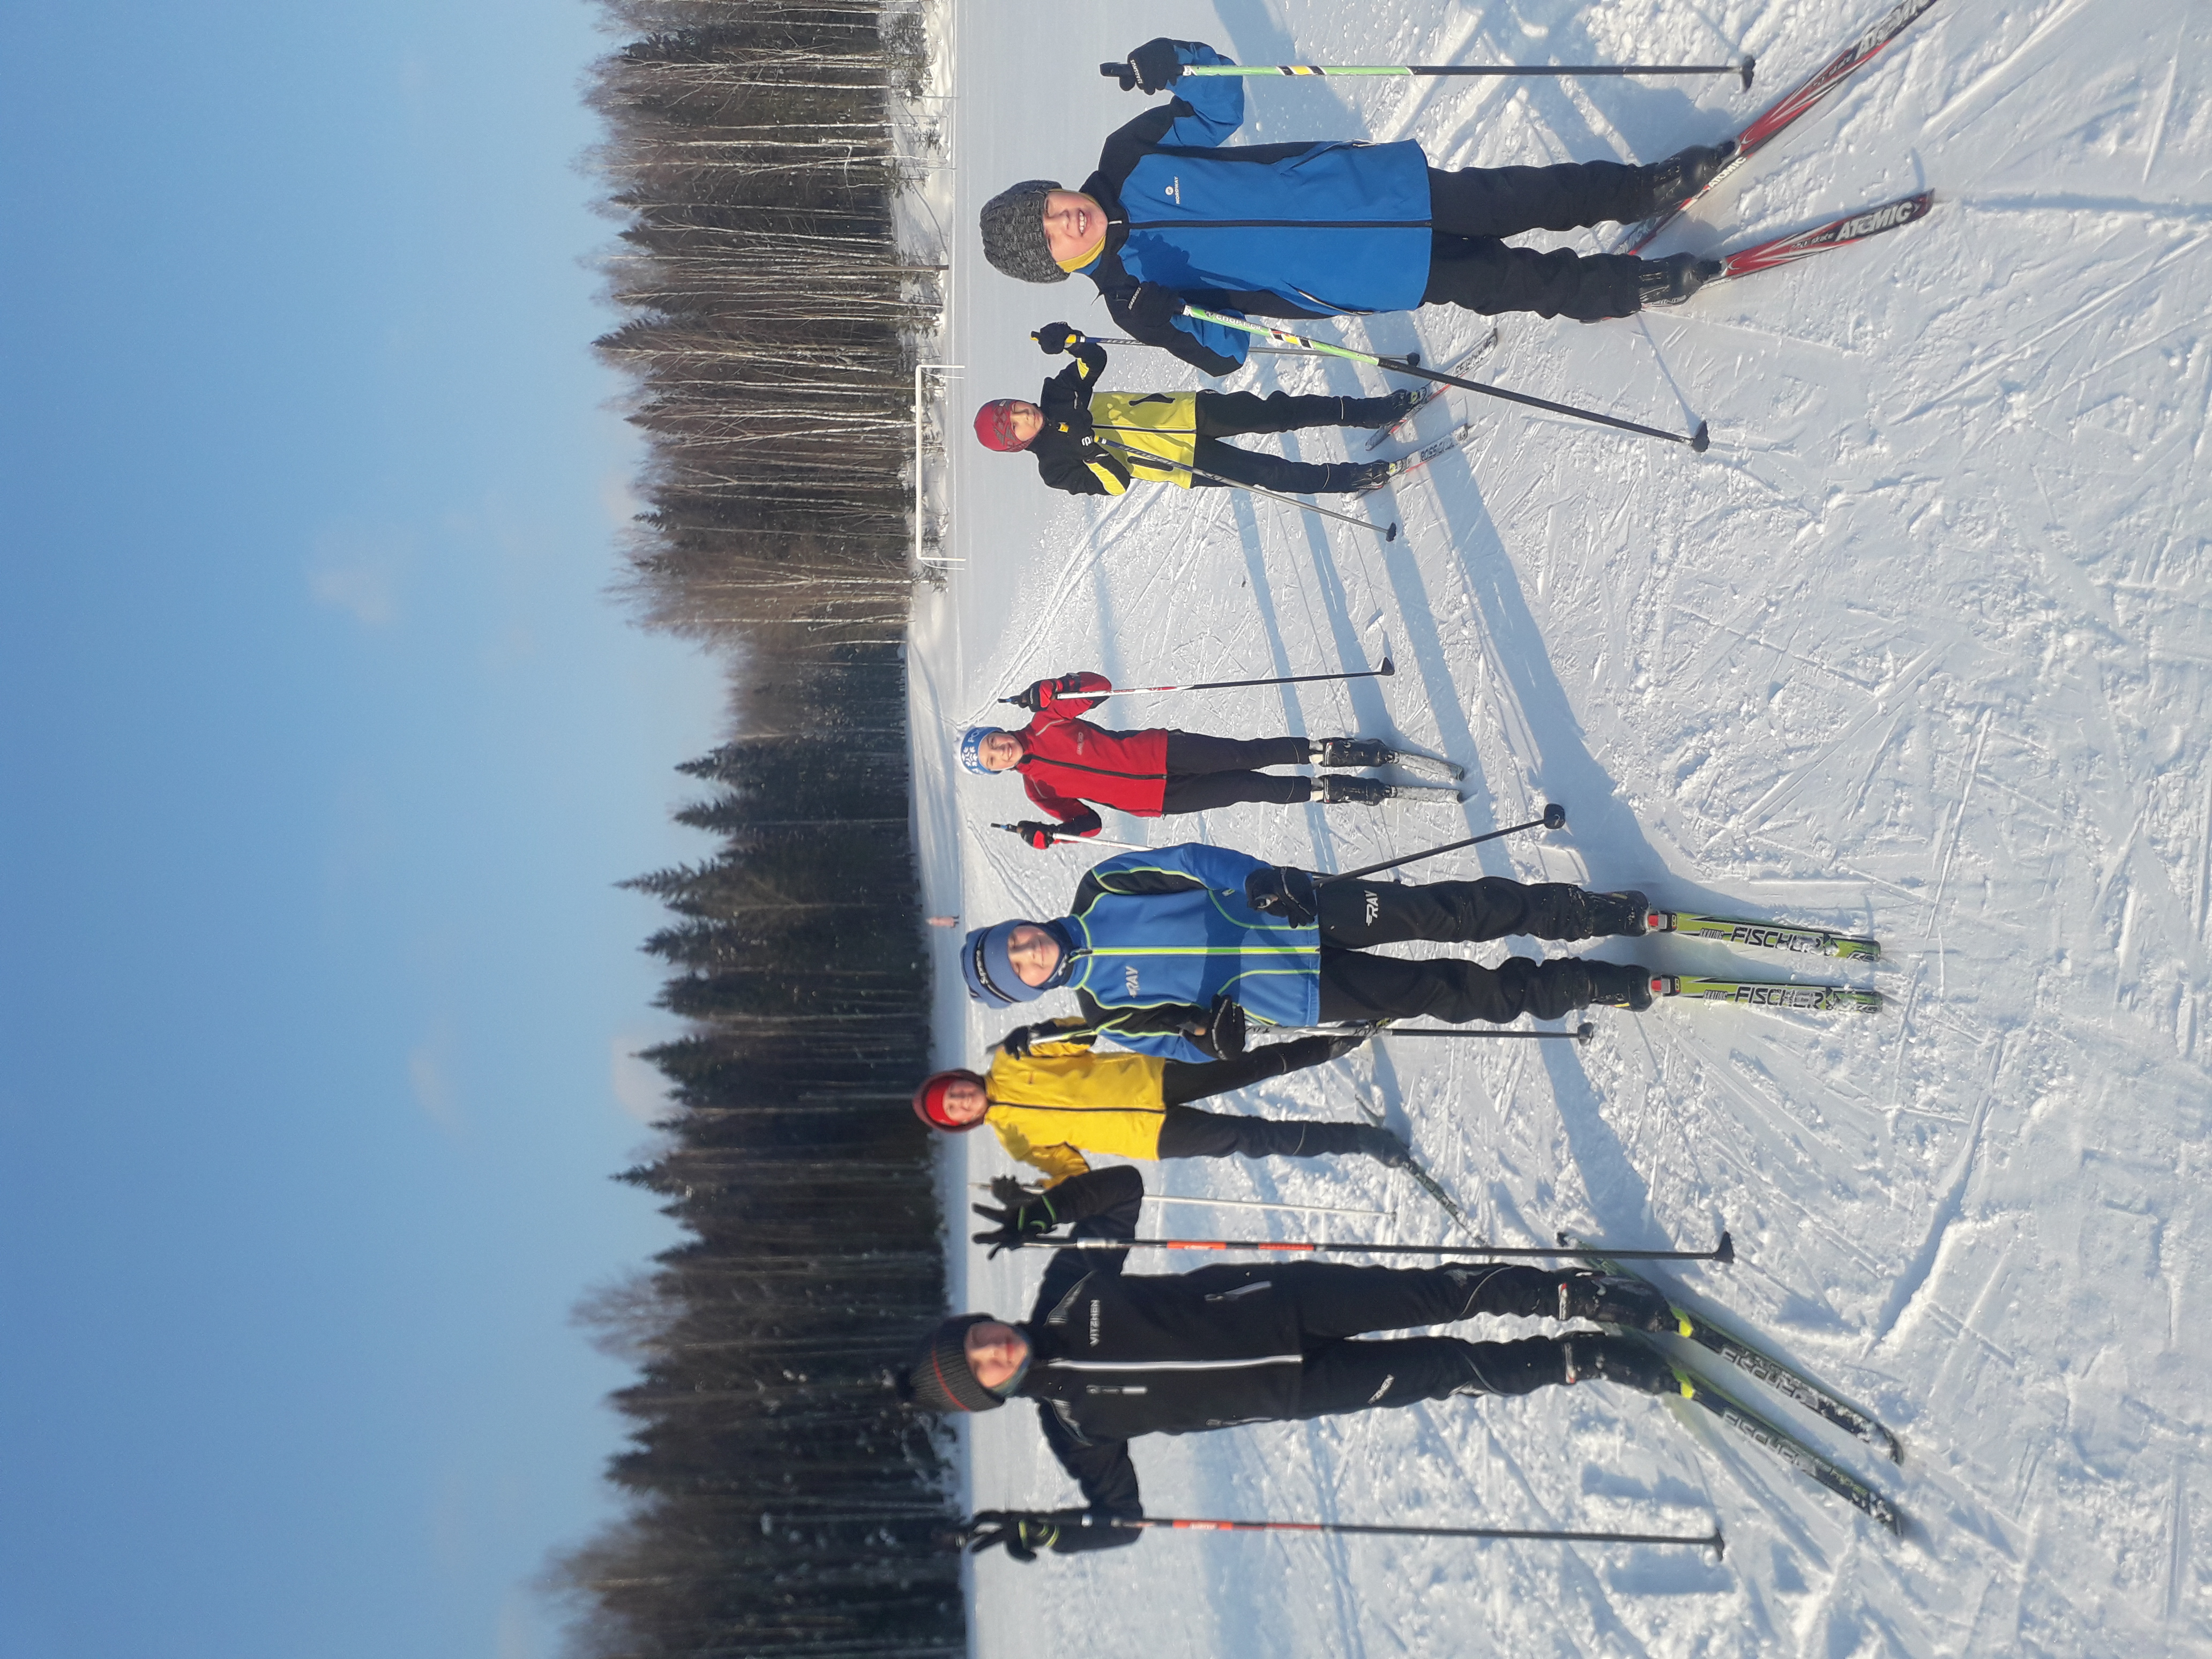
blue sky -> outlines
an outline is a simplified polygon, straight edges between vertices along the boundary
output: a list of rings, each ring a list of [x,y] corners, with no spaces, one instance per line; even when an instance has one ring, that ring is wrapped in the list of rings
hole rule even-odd
[[[218,0],[180,6],[82,0],[11,13],[0,97],[0,1655],[7,1658],[549,1654],[550,1626],[526,1582],[605,1514],[597,1470],[618,1432],[599,1398],[622,1376],[567,1327],[572,1300],[667,1241],[650,1204],[606,1180],[647,1139],[618,1097],[614,1054],[653,1031],[650,904],[611,884],[704,847],[664,817],[688,790],[669,768],[714,739],[720,679],[694,650],[630,629],[607,592],[632,445],[586,343],[608,324],[583,259],[609,235],[578,159],[595,136],[576,88],[601,40],[582,5],[470,0],[335,8]]]

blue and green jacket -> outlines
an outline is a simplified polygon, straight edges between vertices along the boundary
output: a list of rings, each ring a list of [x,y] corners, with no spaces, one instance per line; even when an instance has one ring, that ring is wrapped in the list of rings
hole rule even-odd
[[[1165,331],[1144,327],[1128,314],[1126,303],[1139,285],[1150,281],[1212,310],[1257,316],[1300,318],[1418,308],[1426,286],[1432,248],[1427,160],[1418,144],[1331,142],[1219,148],[1244,120],[1244,85],[1240,76],[1183,76],[1170,103],[1150,109],[1108,138],[1097,170],[1081,187],[1105,210],[1110,224],[1101,253],[1080,271],[1095,280],[1117,325],[1145,343],[1167,349],[1209,374],[1229,374],[1246,360],[1247,335],[1181,316]],[[1178,58],[1185,65],[1230,63],[1204,44],[1178,42]]]
[[[1213,1000],[1225,993],[1255,1021],[1297,1028],[1318,1024],[1321,939],[1316,926],[1297,927],[1251,908],[1245,897],[1246,878],[1268,864],[1243,853],[1193,843],[1125,854],[1093,866],[1077,890],[1069,914],[1052,924],[1072,947],[1065,985],[1074,990],[1086,1024],[1129,1048],[1193,1060],[1213,1059],[1180,1034],[1208,1022]]]

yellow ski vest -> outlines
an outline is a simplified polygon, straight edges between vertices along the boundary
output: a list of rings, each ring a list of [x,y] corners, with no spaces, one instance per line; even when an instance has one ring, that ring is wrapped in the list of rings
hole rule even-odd
[[[1133,1053],[1095,1054],[1086,1042],[1037,1042],[1025,1059],[996,1054],[985,1079],[989,1103],[986,1118],[1009,1156],[1044,1173],[1048,1188],[1090,1169],[1082,1151],[1137,1159],[1155,1159],[1166,1107],[1162,1084],[1166,1061],[1159,1057]]]

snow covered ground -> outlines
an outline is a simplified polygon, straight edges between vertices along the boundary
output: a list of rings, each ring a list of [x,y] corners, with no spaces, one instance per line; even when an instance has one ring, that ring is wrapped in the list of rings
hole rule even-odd
[[[1570,830],[1422,867],[1646,886],[1660,902],[1847,925],[1882,937],[1880,1018],[1774,1016],[1680,1006],[1602,1016],[1592,1045],[1400,1042],[1237,1104],[1342,1117],[1356,1089],[1380,1097],[1493,1238],[1530,1243],[1568,1225],[1623,1243],[1705,1243],[1725,1219],[1745,1259],[1676,1280],[1690,1297],[1738,1314],[1875,1407],[1907,1442],[1901,1470],[1810,1427],[1917,1517],[1925,1537],[1901,1545],[1748,1445],[1600,1387],[1139,1443],[1135,1456],[1154,1512],[1569,1526],[1724,1524],[1725,1563],[1677,1550],[1177,1535],[1089,1560],[978,1564],[975,1629],[981,1654],[2166,1654],[2212,1649],[2212,1470],[2207,1470],[2212,863],[2206,418],[2212,393],[2212,130],[2200,5],[1948,0],[1655,250],[1730,246],[1928,185],[1939,204],[1922,224],[1640,319],[1589,326],[1510,319],[1490,379],[1674,428],[1711,419],[1710,455],[1492,408],[1481,438],[1396,490],[1397,543],[1223,491],[1078,504],[964,437],[977,402],[1033,392],[1046,369],[1025,333],[1054,318],[1111,332],[1087,283],[1030,289],[988,270],[972,229],[980,202],[1018,178],[1082,179],[1105,132],[1139,107],[1092,69],[1158,32],[1209,40],[1243,61],[1598,61],[1757,52],[1760,82],[1255,82],[1244,141],[1418,137],[1440,166],[1657,155],[1730,131],[1878,15],[1881,0],[1471,8],[1439,0],[1073,7],[958,0],[954,51],[951,514],[959,566],[915,623],[915,739],[929,908],[975,922],[1060,912],[1087,856],[1030,850],[984,826],[1022,809],[1016,785],[957,779],[951,734],[1033,677],[1093,666],[1127,681],[1304,672],[1398,659],[1395,681],[1115,705],[1117,717],[1225,732],[1393,732],[1473,768],[1465,808],[1257,809],[1149,824],[1108,814],[1109,836],[1210,840],[1326,870],[1570,806]],[[1392,1206],[1378,1237],[1439,1239],[1442,1218],[1408,1186],[1364,1166],[1168,1165],[1167,1191]],[[1059,1505],[1073,1495],[1020,1408],[974,1425],[970,1495],[978,1504]],[[1442,357],[1475,337],[1479,319],[1436,311],[1334,324],[1350,342]],[[1041,1262],[961,1251],[957,1292],[977,1307],[1025,1310]],[[1603,952],[1684,971],[1784,970],[1789,958],[1676,940]],[[969,1015],[947,936],[939,966],[945,1059],[978,1057],[1006,1022]],[[1232,386],[1372,392],[1380,377],[1340,365],[1262,358]],[[1194,384],[1160,354],[1119,354],[1115,383]],[[1251,1212],[1174,1210],[1164,1222],[1232,1232]],[[947,1185],[1005,1167],[978,1136]]]

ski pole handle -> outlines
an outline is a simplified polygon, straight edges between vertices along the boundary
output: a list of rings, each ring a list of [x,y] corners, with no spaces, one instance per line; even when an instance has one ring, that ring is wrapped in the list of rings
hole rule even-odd
[[[1319,882],[1354,879],[1475,844],[1535,829],[1556,830],[1565,826],[1566,810],[1563,803],[1548,803],[1538,819],[1475,836],[1419,852],[1350,871],[1320,876]]]
[[[1134,90],[1138,83],[1136,74],[1133,67],[1125,61],[1101,63],[1098,69],[1102,77],[1116,80],[1123,91]]]

